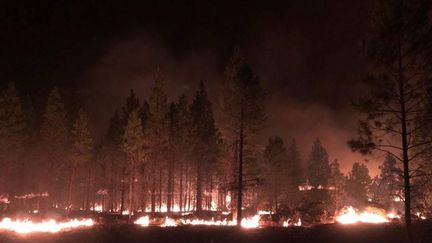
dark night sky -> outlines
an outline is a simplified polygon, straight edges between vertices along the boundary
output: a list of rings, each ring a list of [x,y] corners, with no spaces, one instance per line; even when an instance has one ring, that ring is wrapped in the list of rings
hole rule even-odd
[[[11,81],[16,81],[23,94],[32,94],[33,103],[42,107],[48,91],[54,85],[60,86],[68,102],[72,104],[79,102],[85,105],[91,118],[95,134],[101,135],[115,109],[120,106],[132,87],[140,97],[146,97],[153,80],[156,67],[160,67],[166,78],[167,91],[171,100],[177,99],[180,93],[185,92],[191,96],[200,79],[206,80],[211,95],[216,99],[218,84],[221,80],[224,66],[234,46],[238,46],[261,79],[268,94],[267,109],[268,125],[263,135],[263,143],[270,135],[280,135],[288,142],[294,135],[306,155],[313,140],[318,136],[327,148],[331,159],[339,158],[345,172],[353,162],[365,160],[360,155],[351,153],[345,142],[356,133],[356,115],[350,106],[350,101],[361,92],[360,77],[365,71],[367,62],[360,53],[359,43],[366,33],[374,0],[245,1],[169,1],[129,1],[91,0],[85,1],[36,0],[32,1],[1,1],[0,6],[0,69],[2,86]],[[371,162],[371,166],[376,167],[376,162]]]

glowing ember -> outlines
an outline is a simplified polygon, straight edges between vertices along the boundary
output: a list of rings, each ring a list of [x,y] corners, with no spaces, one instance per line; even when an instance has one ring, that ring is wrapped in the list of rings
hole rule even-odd
[[[163,227],[173,227],[177,226],[177,225],[175,220],[171,218],[165,217],[165,221],[164,224],[160,225]]]
[[[418,212],[417,211],[416,216],[423,220],[427,219],[426,218],[422,213]]]
[[[270,215],[271,213],[271,211],[269,211],[259,210],[258,213],[258,215]]]
[[[159,226],[164,227],[174,227],[180,225],[197,225],[220,226],[236,226],[236,220],[231,221],[227,220],[207,220],[197,219],[191,220],[187,219],[185,220],[181,219],[178,223],[173,218],[165,217],[165,222]],[[258,228],[259,224],[260,215],[256,215],[250,218],[246,218],[242,219],[241,223],[241,227],[246,228]],[[134,223],[141,226],[145,227],[149,226],[150,221],[149,216],[143,216],[136,220]]]
[[[122,215],[129,215],[129,210],[124,210],[122,213]],[[132,214],[133,216],[133,211]]]
[[[136,224],[140,225],[144,227],[149,226],[150,220],[149,221],[149,216],[146,215],[146,216],[141,217],[134,222]]]
[[[401,216],[396,214],[397,213],[391,212],[387,214],[387,217],[390,219],[401,219]]]
[[[188,220],[181,220],[182,224],[187,225],[199,225],[218,226],[225,226],[234,225],[236,224],[232,221],[229,221],[225,219],[223,220],[204,220],[196,219],[192,220],[186,219]]]
[[[17,233],[24,234],[38,232],[54,233],[66,230],[82,227],[89,227],[94,225],[93,219],[89,219],[79,220],[75,219],[65,222],[61,222],[59,223],[54,220],[51,220],[35,223],[29,220],[20,220],[14,221],[9,218],[4,218],[0,223],[0,230],[4,230],[13,231]]]
[[[387,218],[387,217],[375,212],[370,212],[366,211],[359,214],[351,207],[349,207],[345,213],[339,215],[336,219],[336,221],[342,224],[352,224],[360,222],[365,223],[385,223],[390,221]]]
[[[98,204],[96,204],[93,208],[92,206],[92,210],[98,212],[102,212],[103,210],[103,209],[102,205]]]
[[[301,220],[299,217],[298,221],[290,224],[291,219],[289,219],[283,222],[282,226],[285,227],[289,227],[291,225],[300,227],[302,225]]]
[[[364,212],[360,214],[360,221],[364,223],[384,223],[389,222],[387,218],[382,216],[382,215],[371,212]]]
[[[231,203],[231,195],[229,194],[227,194],[225,198],[226,205],[230,205]]]
[[[349,207],[347,210],[347,212],[343,214],[338,216],[336,220],[340,223],[345,224],[351,224],[355,223],[359,221],[359,217],[357,213],[356,213],[352,207]]]
[[[10,202],[7,195],[5,195],[1,194],[0,197],[0,203],[2,203],[9,204]]]
[[[237,220],[229,220],[225,219],[221,220],[215,220],[212,218],[211,220],[197,219],[181,219],[177,220],[167,217],[165,217],[164,223],[159,225],[161,227],[173,227],[183,225],[194,225],[217,226],[237,226]],[[260,227],[260,213],[264,215],[264,212],[260,212],[252,217],[243,218],[240,224],[242,228],[256,228]],[[141,226],[146,227],[150,225],[150,221],[149,216],[144,216],[137,219],[134,223]],[[302,224],[301,219],[298,219],[298,221],[293,223],[288,220],[284,222],[282,226],[287,227],[291,225],[294,226],[301,226]]]
[[[255,228],[259,227],[259,223],[260,217],[259,215],[256,215],[250,218],[243,218],[241,222],[241,227],[246,228]]]
[[[44,192],[42,193],[32,193],[16,196],[14,197],[17,199],[30,199],[38,197],[48,197],[48,192]]]
[[[301,219],[299,218],[297,223],[294,223],[294,226],[296,226],[300,227],[302,224]]]

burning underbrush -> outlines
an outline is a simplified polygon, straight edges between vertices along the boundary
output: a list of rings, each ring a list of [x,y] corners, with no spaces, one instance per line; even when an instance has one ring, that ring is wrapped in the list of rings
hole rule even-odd
[[[56,233],[62,231],[66,231],[75,229],[79,228],[83,228],[90,227],[94,225],[94,221],[90,218],[84,219],[72,219],[65,221],[57,221],[53,219],[39,221],[35,221],[28,219],[19,219],[3,218],[0,222],[0,231],[10,231],[15,232],[20,234],[39,233]]]
[[[150,213],[142,212],[137,212],[129,216],[118,212],[76,211],[69,210],[63,211],[60,210],[55,213],[42,213],[35,211],[11,215],[3,215],[0,219],[0,231],[8,231],[23,234],[36,233],[34,232],[52,233],[89,228],[96,225],[121,225],[133,223],[135,225],[142,227],[169,227],[192,226],[215,226],[224,227],[236,226],[237,222],[230,212],[204,211],[200,213],[192,212],[173,212],[169,213],[165,212]],[[350,224],[367,223],[378,224],[396,222],[401,222],[402,216],[395,212],[372,207],[367,207],[361,211],[350,206],[344,208],[331,217],[323,218],[327,214],[309,211],[305,212],[297,211],[293,211],[288,214],[274,213],[270,211],[256,211],[252,213],[245,209],[245,216],[240,223],[242,228],[296,227],[306,227],[323,224],[329,224],[333,223],[342,224]],[[426,220],[425,216],[419,213],[418,220]]]
[[[230,219],[233,217],[228,213],[204,212],[199,214],[190,213],[186,213],[168,216],[163,214],[149,214],[138,217],[134,220],[134,224],[146,227],[150,226],[171,227],[192,225],[213,226],[236,226],[238,221]],[[280,227],[301,226],[301,218],[291,218],[284,216],[282,216],[265,211],[259,211],[255,214],[245,216],[242,220],[240,224],[242,228]]]

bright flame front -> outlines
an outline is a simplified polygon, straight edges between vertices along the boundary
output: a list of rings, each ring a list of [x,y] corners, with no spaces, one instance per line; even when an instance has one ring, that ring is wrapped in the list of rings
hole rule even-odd
[[[38,232],[53,233],[59,232],[61,231],[68,230],[81,227],[89,227],[94,225],[93,219],[85,219],[81,220],[75,219],[65,222],[56,222],[55,220],[51,220],[39,222],[33,222],[30,220],[12,220],[9,218],[4,218],[0,223],[0,230],[5,230],[12,231],[23,234]]]
[[[389,222],[388,218],[386,216],[373,212],[365,211],[361,213],[360,214],[355,211],[353,207],[348,207],[347,211],[337,216],[336,221],[342,224],[352,224],[360,222],[363,223],[384,223]]]

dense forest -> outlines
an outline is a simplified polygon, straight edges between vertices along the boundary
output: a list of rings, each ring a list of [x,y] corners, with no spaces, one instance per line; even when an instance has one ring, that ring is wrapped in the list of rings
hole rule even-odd
[[[84,107],[70,107],[63,101],[62,88],[52,87],[42,109],[35,107],[27,96],[20,93],[12,81],[0,93],[0,206],[3,211],[45,211],[55,209],[111,212],[115,213],[154,212],[193,212],[215,211],[231,213],[233,218],[242,219],[242,213],[264,210],[282,214],[310,214],[318,222],[326,222],[341,208],[349,205],[360,208],[372,205],[389,210],[393,209],[410,215],[419,212],[430,213],[432,202],[431,166],[430,161],[432,140],[430,111],[432,107],[430,79],[430,53],[432,41],[431,29],[427,21],[427,9],[420,0],[414,4],[390,5],[377,8],[370,35],[363,46],[374,67],[364,80],[368,93],[355,101],[355,107],[361,112],[358,130],[359,136],[347,143],[354,150],[365,154],[376,152],[383,154],[379,174],[371,179],[367,164],[354,161],[351,171],[347,174],[341,173],[339,160],[331,160],[324,144],[317,137],[306,156],[301,156],[295,137],[286,142],[277,134],[266,141],[260,141],[257,136],[266,124],[266,112],[265,105],[266,93],[261,86],[261,80],[236,47],[227,63],[218,94],[211,94],[221,103],[216,106],[210,101],[205,82],[197,80],[195,96],[167,97],[163,70],[155,70],[154,81],[148,97],[137,97],[132,89],[123,106],[115,110],[103,137],[96,137],[89,123],[89,115]],[[406,217],[409,226],[411,217]]]
[[[355,162],[350,173],[345,176],[340,170],[338,160],[330,161],[327,151],[318,138],[313,144],[307,157],[302,159],[294,138],[286,144],[280,136],[271,137],[265,145],[261,146],[254,137],[264,125],[265,119],[263,103],[265,94],[251,69],[236,49],[227,66],[223,91],[220,121],[215,121],[213,108],[207,94],[204,82],[199,82],[195,96],[190,99],[183,94],[177,101],[169,102],[164,90],[164,83],[161,73],[157,72],[150,96],[139,100],[132,89],[122,108],[114,112],[105,135],[98,143],[89,127],[88,115],[83,107],[72,115],[63,102],[60,90],[53,87],[42,112],[31,111],[12,82],[1,94],[2,155],[1,184],[3,210],[46,210],[51,208],[116,212],[144,211],[149,212],[173,212],[213,210],[226,212],[237,208],[239,185],[242,189],[242,204],[245,209],[279,212],[318,209],[324,218],[333,215],[335,211],[346,205],[362,207],[372,202],[387,208],[399,208],[402,200],[401,175],[395,158],[389,154],[382,163],[380,176],[370,178],[367,165]],[[239,183],[239,166],[242,166],[242,184]]]

